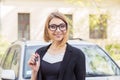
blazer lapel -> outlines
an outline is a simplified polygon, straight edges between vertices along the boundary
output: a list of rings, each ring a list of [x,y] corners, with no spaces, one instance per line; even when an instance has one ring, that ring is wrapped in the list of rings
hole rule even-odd
[[[41,50],[40,56],[42,60],[43,55],[44,56],[51,44],[48,45],[43,47]]]
[[[70,58],[70,54],[72,53],[72,49],[70,45],[67,43],[67,47],[65,53],[63,60],[61,64],[60,71],[58,76],[58,80],[64,80],[62,79],[63,77],[64,73],[66,69]]]

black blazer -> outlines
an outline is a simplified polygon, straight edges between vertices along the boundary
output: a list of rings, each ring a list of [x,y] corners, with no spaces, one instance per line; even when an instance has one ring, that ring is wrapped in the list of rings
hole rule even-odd
[[[85,57],[82,51],[74,47],[73,47],[67,43],[67,46],[63,60],[61,64],[60,70],[58,78],[58,80],[85,80],[86,70],[85,61]],[[40,59],[42,59],[42,58],[50,46],[50,45],[43,47],[37,50],[36,52],[40,55]],[[42,77],[41,71],[39,67],[39,69],[37,79],[38,80],[43,80]]]

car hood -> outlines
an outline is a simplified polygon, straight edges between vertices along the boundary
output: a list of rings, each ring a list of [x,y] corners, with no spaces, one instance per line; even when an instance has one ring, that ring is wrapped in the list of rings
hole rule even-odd
[[[120,80],[120,76],[111,76],[109,77],[87,77],[86,80]]]

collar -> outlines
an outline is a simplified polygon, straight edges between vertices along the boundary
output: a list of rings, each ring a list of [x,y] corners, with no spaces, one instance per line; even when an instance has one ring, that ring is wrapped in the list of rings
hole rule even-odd
[[[46,46],[41,49],[42,52],[46,53],[47,49],[48,50],[52,43],[50,43],[50,44]],[[72,47],[69,43],[65,43],[67,44],[66,51],[70,51],[71,52],[72,51]]]

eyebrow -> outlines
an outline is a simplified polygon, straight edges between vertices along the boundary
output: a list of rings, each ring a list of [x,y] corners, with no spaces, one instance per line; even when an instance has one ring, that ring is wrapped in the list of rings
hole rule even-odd
[[[55,25],[66,24],[64,23],[56,24],[54,23],[52,24],[48,24],[51,25]]]

